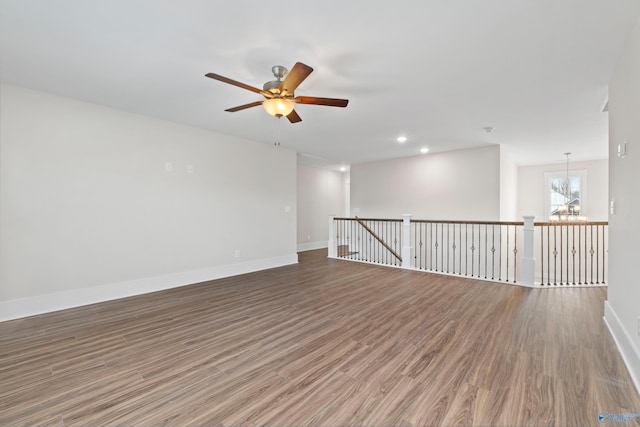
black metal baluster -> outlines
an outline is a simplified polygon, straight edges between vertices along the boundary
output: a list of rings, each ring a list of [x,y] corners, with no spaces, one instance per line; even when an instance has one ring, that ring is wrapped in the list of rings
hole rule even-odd
[[[373,263],[377,262],[377,243],[372,237],[371,233],[366,232],[362,231],[368,240],[370,248],[371,249],[368,255],[368,261],[373,262]],[[367,225],[370,229],[374,230],[375,225],[371,222],[367,222]]]
[[[344,226],[344,234],[343,238],[346,245],[346,252],[345,254],[347,258],[354,258],[350,253],[352,247],[355,247],[355,242],[356,240],[353,234],[354,221],[350,220],[349,221],[345,221]]]
[[[578,283],[582,285],[582,273],[583,269],[582,264],[582,236],[584,228],[583,224],[579,227],[578,242]]]
[[[509,283],[509,254],[510,250],[509,239],[509,228],[510,227],[506,226],[506,274],[505,281]]]
[[[420,269],[424,268],[423,267],[422,260],[423,255],[422,250],[423,240],[422,236],[423,230],[423,222],[422,224],[421,222],[416,224],[416,228],[418,231],[417,237],[419,237],[419,243],[416,243],[417,247],[419,247],[418,264]],[[418,229],[419,226],[419,231]]]
[[[567,268],[566,266],[567,272],[567,285],[571,285],[571,281],[569,278],[569,272],[570,268],[569,263],[569,231],[571,230],[571,226],[567,223],[567,240],[565,244],[566,246],[566,254]]]
[[[435,223],[435,229],[436,235],[435,240],[435,246],[434,250],[435,254],[435,271],[439,271],[438,262],[438,250],[439,246],[438,233],[438,223]]]
[[[364,261],[368,261],[371,256],[369,252],[363,250],[363,246],[366,242],[364,241],[363,228],[358,226],[359,224],[355,221],[351,221],[351,231],[350,236],[351,240],[355,242],[353,246],[358,248],[358,254],[352,254],[351,257],[352,259],[356,259]]]
[[[344,251],[344,247],[346,244],[346,249],[347,250],[342,253],[343,258],[344,256],[346,259],[349,252],[350,245],[349,236],[349,228],[351,221],[341,221],[342,234],[340,243]]]
[[[346,258],[351,259],[361,257],[362,252],[362,248],[360,246],[360,241],[358,238],[358,236],[353,234],[354,226],[355,222],[352,218],[347,222],[345,222],[344,231],[347,244],[345,255]],[[351,253],[353,252],[358,252],[358,255]]]
[[[492,246],[491,250],[492,254],[491,255],[492,259],[491,262],[492,268],[492,272],[491,274],[492,280],[497,280],[497,276],[495,271],[497,262],[496,257],[497,248],[496,245],[496,225],[498,226],[498,231],[500,227],[500,224],[494,224],[492,226]]]
[[[376,246],[377,253],[376,260],[377,263],[383,263],[384,261],[385,254],[382,249],[379,240],[374,238],[374,242]],[[375,226],[374,230],[377,235],[381,235],[383,232],[383,227],[381,222],[377,221],[372,221]]]
[[[388,232],[388,228],[389,222],[384,222],[380,222],[381,225],[383,238],[381,239],[385,242],[390,242]],[[390,253],[387,249],[386,251],[384,247],[379,241],[380,248],[381,246],[381,251],[383,254],[384,264],[390,264],[389,259],[390,261]]]
[[[452,265],[452,272],[457,275],[456,270],[456,225],[457,224],[453,223],[453,235],[452,233],[453,238],[453,242],[452,249],[453,253],[452,260],[453,258]]]
[[[388,222],[379,221],[380,224],[382,239],[385,242],[389,242],[388,237],[387,228],[388,230]],[[382,254],[382,263],[384,264],[388,264],[389,256],[389,251],[385,249],[381,242],[378,242],[379,247]]]
[[[589,252],[591,255],[591,281],[589,282],[592,286],[593,284],[593,252],[594,254],[593,245],[593,225],[589,225],[589,231],[591,235],[591,248],[589,251]]]
[[[458,230],[457,237],[458,235],[457,248],[457,261],[458,265],[456,270],[458,275],[462,275],[463,274],[462,269],[462,252],[463,248],[462,241],[462,228],[463,224],[461,222],[458,226]]]
[[[468,276],[468,252],[469,248],[468,243],[468,224],[465,224],[465,276]]]
[[[550,261],[551,247],[550,233],[551,227],[549,224],[547,227],[547,270],[548,284],[551,284]]]
[[[377,263],[382,263],[384,255],[384,254],[381,248],[380,242],[376,239],[374,237],[374,243],[376,247],[377,254],[375,259]],[[381,226],[380,222],[376,221],[373,221],[374,226],[374,230],[377,235],[379,235],[383,232],[380,230]]]
[[[540,261],[541,259],[540,268],[540,282],[543,287],[545,285],[544,278],[544,227],[540,225]]]
[[[557,248],[557,227],[558,226],[554,225],[554,249],[553,253],[554,257],[554,285],[557,285],[557,257],[558,253]]]
[[[515,225],[513,226],[514,232],[514,247],[513,251],[514,257],[514,270],[513,283],[517,283],[517,251],[518,253],[517,246],[517,229]]]
[[[377,262],[377,246],[376,242],[369,233],[366,233],[367,237],[369,241],[369,244],[371,248],[371,252],[369,256],[371,262]],[[368,225],[372,230],[374,226],[374,224],[373,223],[369,223]]]
[[[444,238],[444,223],[440,222],[439,224],[440,228],[440,234],[439,245],[438,247],[440,251],[440,260],[439,269],[440,273],[445,271],[444,250],[445,245]]]
[[[597,249],[599,248],[599,231],[598,233],[599,227],[600,226],[596,225],[596,284],[600,284],[599,277],[600,279],[599,271],[599,267],[600,253]]]
[[[416,237],[417,238],[416,243],[416,266],[420,269],[422,269],[422,240],[423,242],[422,235],[422,225],[424,225],[420,222],[420,223],[415,223],[417,232]]]
[[[397,223],[396,221],[395,226],[395,236],[394,238],[396,242],[396,252],[400,254],[402,257],[402,228],[401,225],[399,230],[398,228],[398,224],[403,224],[401,223]],[[394,258],[396,265],[400,265],[401,261],[394,257]],[[408,260],[410,267],[411,265],[411,259]],[[411,257],[411,255],[409,252],[408,256]],[[409,245],[410,247],[410,242]]]
[[[560,226],[560,240],[559,244],[560,250],[560,284],[564,286],[563,277],[563,243],[564,241],[563,236],[563,232],[564,226]]]
[[[475,228],[473,224],[471,224],[472,229],[471,242],[472,246],[471,247],[471,256],[472,260],[471,267],[471,277],[474,277],[474,274],[475,246],[474,240],[475,236]]]
[[[575,257],[576,253],[575,244],[575,229],[576,231],[575,224],[573,225],[572,226],[572,251],[571,249],[572,257],[572,278],[571,282],[574,286],[576,284],[575,277],[575,271],[576,261]]]
[[[432,260],[433,254],[433,223],[429,221],[429,239],[427,247],[428,247],[428,256],[429,266],[428,270],[433,270],[433,258]]]
[[[605,238],[606,236],[604,235],[605,231],[604,225],[602,225],[602,282],[603,284],[607,283],[607,277],[605,273],[606,256],[607,252],[605,248]]]
[[[346,246],[346,251],[341,255],[346,258],[350,250],[349,228],[351,224],[351,221],[343,221],[342,224],[342,231],[341,244],[344,249],[345,244]]]
[[[481,241],[481,226],[482,225],[478,224],[478,248],[477,246],[478,252],[477,251],[478,257],[478,272],[477,277],[481,279],[481,254],[482,250]]]
[[[499,231],[499,254],[498,258],[499,262],[499,280],[502,281],[502,231],[504,226],[500,224]]]
[[[450,236],[449,223],[447,223],[446,226],[447,239],[446,250],[447,257],[446,272],[449,273],[450,249],[449,251]],[[443,246],[443,252],[445,248],[445,247],[444,243]],[[443,226],[444,228],[444,223]]]
[[[487,279],[487,273],[488,267],[487,269],[488,263],[487,265],[488,257],[488,226],[489,225],[485,224],[485,244],[484,251],[485,265],[484,278]]]
[[[344,232],[342,228],[343,226],[343,221],[341,220],[336,221],[338,222],[336,228],[336,252],[339,258],[340,256],[341,258],[340,248],[343,242],[344,238]]]

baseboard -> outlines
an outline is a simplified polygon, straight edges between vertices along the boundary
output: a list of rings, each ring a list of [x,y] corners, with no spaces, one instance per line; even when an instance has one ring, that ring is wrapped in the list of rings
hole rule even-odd
[[[319,249],[328,248],[328,241],[317,241],[319,242],[314,242],[302,243],[298,244],[297,247],[298,252],[302,252],[306,251]]]
[[[634,343],[629,333],[621,323],[619,318],[607,300],[605,302],[605,311],[604,320],[619,350],[637,390],[640,394],[640,351]]]
[[[56,311],[137,295],[169,289],[208,281],[298,263],[298,258],[297,254],[282,256],[245,262],[211,267],[190,271],[155,277],[139,279],[86,288],[11,300],[0,301],[0,321],[5,321]]]

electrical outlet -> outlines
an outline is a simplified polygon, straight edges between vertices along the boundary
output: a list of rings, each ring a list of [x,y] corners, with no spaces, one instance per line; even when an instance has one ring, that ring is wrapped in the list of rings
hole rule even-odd
[[[240,257],[240,251],[241,250],[237,249],[236,248],[234,256],[237,258]]]
[[[187,165],[187,173],[192,174],[194,173],[194,169],[193,165]]]
[[[165,171],[168,172],[172,172],[173,168],[173,166],[171,162],[166,162],[165,165]]]

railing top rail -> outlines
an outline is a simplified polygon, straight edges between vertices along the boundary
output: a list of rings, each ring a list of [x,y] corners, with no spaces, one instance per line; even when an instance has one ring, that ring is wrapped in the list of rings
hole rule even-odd
[[[596,225],[594,226],[608,225],[608,221],[555,221],[551,222],[534,222],[534,226],[587,226]]]
[[[483,221],[461,220],[439,220],[417,219],[411,219],[411,222],[418,223],[431,223],[454,224],[492,225],[506,225],[521,226],[525,223],[521,221]],[[577,226],[585,225],[588,226],[599,226],[608,225],[608,221],[554,221],[552,222],[534,222],[534,226],[568,226],[566,225]],[[334,220],[363,221],[375,221],[398,222],[403,222],[403,220],[394,218],[361,218],[357,217],[353,218],[349,217],[335,217]]]
[[[484,225],[506,225],[523,226],[525,222],[519,221],[479,221],[457,220],[432,220],[412,219],[411,222],[422,223],[433,223],[456,224],[461,224]]]
[[[403,222],[403,220],[401,219],[397,219],[377,218],[370,218],[352,217],[354,218],[348,217],[336,217],[333,219],[337,220],[341,220],[360,221],[376,221],[397,222]]]
[[[458,224],[469,224],[492,225],[522,225],[525,224],[521,221],[476,221],[454,220],[437,220],[415,219],[411,219],[411,222],[424,223],[435,223]],[[375,218],[345,217],[335,217],[334,220],[365,221],[377,221],[398,222],[402,222],[404,221],[401,219]]]

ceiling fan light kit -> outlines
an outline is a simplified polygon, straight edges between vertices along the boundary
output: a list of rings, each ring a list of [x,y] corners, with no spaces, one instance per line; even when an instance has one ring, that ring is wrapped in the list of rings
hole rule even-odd
[[[266,99],[262,104],[265,110],[271,115],[277,117],[288,116],[293,110],[295,106],[295,102],[291,99],[279,98]]]
[[[277,65],[272,68],[272,72],[276,80],[265,83],[262,90],[258,88],[239,82],[217,74],[211,73],[206,74],[207,77],[251,91],[262,95],[266,100],[258,101],[227,109],[224,111],[234,112],[257,106],[262,104],[264,109],[271,115],[277,117],[286,116],[291,123],[303,121],[294,109],[296,104],[308,104],[339,107],[347,107],[348,99],[326,98],[304,96],[296,97],[294,92],[297,88],[309,75],[314,70],[310,66],[297,62],[290,72],[283,66]]]

